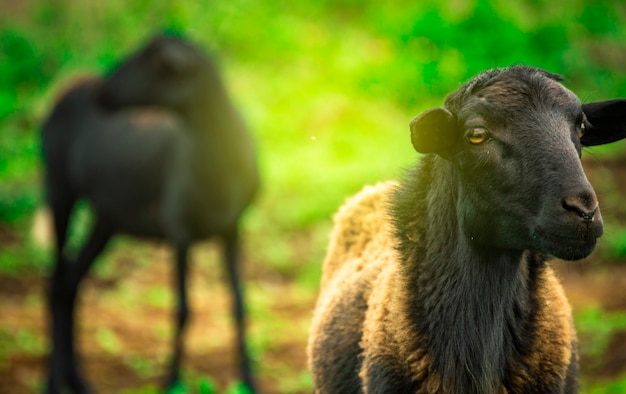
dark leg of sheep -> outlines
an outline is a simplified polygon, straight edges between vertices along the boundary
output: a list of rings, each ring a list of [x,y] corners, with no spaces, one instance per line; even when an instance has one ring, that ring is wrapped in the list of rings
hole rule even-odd
[[[85,276],[95,259],[102,251],[113,234],[112,229],[102,221],[97,219],[86,243],[75,262],[71,263],[63,258],[57,261],[52,278],[50,298],[50,305],[52,320],[52,336],[53,340],[51,362],[51,375],[49,379],[47,393],[61,393],[66,384],[74,393],[86,393],[90,391],[80,375],[74,344],[74,335],[75,323],[74,314],[78,289],[81,281]]]
[[[175,284],[178,294],[178,311],[176,323],[176,331],[174,341],[174,352],[169,375],[166,381],[166,388],[170,388],[176,384],[180,378],[180,367],[184,351],[183,337],[184,331],[189,314],[187,291],[188,253],[188,245],[181,245],[177,247],[176,256],[176,271]]]
[[[236,342],[237,352],[239,355],[240,368],[242,376],[243,382],[247,385],[251,392],[255,392],[256,387],[253,379],[251,363],[245,337],[245,314],[243,296],[240,281],[239,258],[239,240],[237,228],[224,236],[224,250],[226,269],[233,299],[233,309],[237,335]]]
[[[66,243],[68,225],[71,213],[75,204],[75,198],[70,195],[60,195],[47,186],[48,193],[49,205],[52,212],[55,233],[55,247],[56,245],[55,265],[50,280],[48,292],[48,309],[52,342],[51,345],[53,349],[49,360],[50,366],[47,387],[47,393],[58,393],[62,392],[67,379],[67,364],[63,358],[64,350],[68,346],[65,339],[61,334],[64,330],[58,327],[54,327],[53,319],[56,312],[54,312],[56,301],[59,298],[58,293],[62,287],[61,283],[68,264],[64,257],[64,251]]]

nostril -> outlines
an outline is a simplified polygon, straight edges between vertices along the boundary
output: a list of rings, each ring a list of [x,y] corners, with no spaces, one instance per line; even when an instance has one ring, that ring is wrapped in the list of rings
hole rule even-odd
[[[567,211],[574,212],[584,220],[587,221],[593,221],[595,215],[598,209],[598,204],[595,198],[587,198],[567,197],[562,200],[562,207]]]

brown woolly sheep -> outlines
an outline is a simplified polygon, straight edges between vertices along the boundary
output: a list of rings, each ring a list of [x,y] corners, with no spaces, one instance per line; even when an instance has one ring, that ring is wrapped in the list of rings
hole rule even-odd
[[[425,155],[401,183],[385,183],[366,188],[339,209],[324,265],[319,296],[307,351],[316,393],[510,393],[572,393],[577,391],[577,342],[569,305],[560,284],[547,262],[552,256],[573,261],[588,256],[604,230],[596,196],[585,176],[580,161],[581,147],[607,143],[626,137],[626,99],[581,105],[579,98],[560,84],[560,77],[535,68],[518,66],[482,72],[447,97],[444,107],[427,110],[410,123],[413,148]]]

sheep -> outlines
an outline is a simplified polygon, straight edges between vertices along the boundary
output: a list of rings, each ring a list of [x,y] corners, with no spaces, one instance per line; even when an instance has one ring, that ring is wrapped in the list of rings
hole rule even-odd
[[[626,99],[581,105],[579,99],[561,84],[561,77],[537,68],[518,65],[482,72],[446,98],[444,106],[425,111],[410,122],[412,147],[423,156],[400,182],[388,182],[364,188],[338,211],[323,267],[319,296],[315,309],[307,351],[316,393],[511,393],[572,393],[577,391],[577,341],[570,307],[560,284],[547,261],[553,257],[568,260],[581,260],[591,253],[604,229],[596,196],[581,167],[581,147],[608,143],[626,137]]]
[[[106,79],[94,78],[76,83],[58,101],[43,125],[42,134],[46,197],[53,214],[55,233],[56,259],[50,282],[48,306],[52,341],[47,389],[47,393],[61,393],[67,388],[79,394],[90,391],[80,371],[74,343],[75,306],[80,284],[96,258],[114,235],[120,233],[166,241],[175,248],[178,307],[173,357],[165,383],[168,388],[178,381],[183,349],[183,333],[189,314],[186,287],[188,249],[194,242],[214,237],[222,241],[225,268],[232,293],[236,332],[236,346],[243,381],[252,392],[255,388],[245,337],[244,302],[240,285],[239,252],[239,224],[242,213],[251,202],[259,186],[259,176],[253,139],[230,99],[212,60],[192,44],[181,38],[160,35],[155,37],[125,61]],[[65,252],[69,218],[78,199],[85,199],[92,208],[95,218],[85,243],[75,259],[70,259]]]

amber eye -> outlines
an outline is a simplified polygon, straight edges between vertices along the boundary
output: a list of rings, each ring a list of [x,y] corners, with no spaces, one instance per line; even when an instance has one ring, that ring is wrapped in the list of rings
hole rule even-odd
[[[466,135],[466,138],[468,142],[474,145],[478,145],[484,143],[490,138],[489,133],[485,128],[480,127],[470,128]]]

